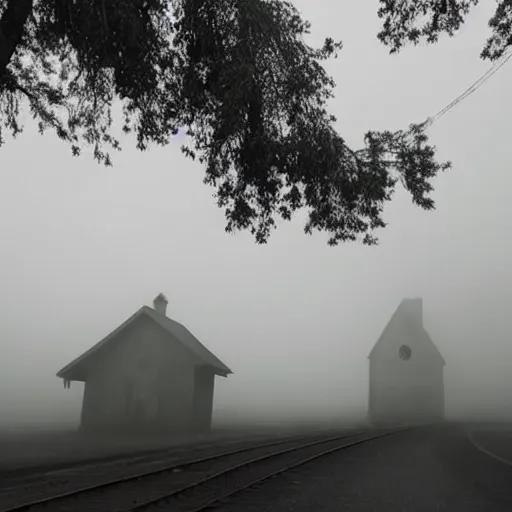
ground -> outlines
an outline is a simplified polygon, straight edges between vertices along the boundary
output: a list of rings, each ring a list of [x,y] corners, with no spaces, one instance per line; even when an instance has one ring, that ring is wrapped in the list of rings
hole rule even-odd
[[[114,436],[83,434],[76,429],[20,430],[0,430],[0,474],[21,473],[33,472],[33,468],[59,467],[81,461],[109,458],[127,454],[134,454],[176,446],[183,446],[189,444],[208,443],[214,440],[235,440],[241,438],[280,435],[286,435],[300,430],[321,427],[334,427],[334,424],[306,424],[297,422],[285,424],[281,426],[271,425],[245,424],[241,423],[231,426],[224,424],[220,425],[209,434],[160,436],[142,437]],[[355,428],[365,422],[345,421],[340,425],[344,428]]]
[[[273,478],[254,488],[236,495],[232,502],[222,503],[218,510],[226,512],[307,512],[353,511],[430,512],[436,510],[455,512],[510,512],[512,505],[512,425],[485,425],[448,423],[408,430],[343,450]],[[53,433],[28,442],[20,435],[15,445],[0,441],[0,453],[10,455],[11,464],[22,465],[21,455],[33,452],[33,456],[45,453],[48,461],[61,460],[66,450],[76,452],[77,440],[69,431],[66,435]],[[116,447],[110,446],[110,450],[134,450],[141,449],[118,440]],[[88,445],[82,441],[82,451],[91,457],[94,443]],[[107,447],[96,440],[95,450],[104,454]],[[234,433],[217,433],[220,444]],[[142,448],[148,449],[147,441]]]
[[[492,428],[484,426],[476,426],[470,430],[469,434],[472,441],[476,445],[490,456],[507,461],[512,461],[512,429],[509,424],[494,425]]]
[[[499,461],[478,449],[468,436],[468,426],[451,425],[419,429],[373,441],[329,456],[277,477],[253,490],[238,496],[235,500],[220,507],[219,512],[234,512],[242,510],[246,512],[329,512],[333,511],[382,512],[429,512],[443,510],[454,512],[510,512],[512,508],[512,459],[509,465]],[[500,454],[510,450],[509,442],[498,442],[507,438],[503,431],[498,434],[498,429],[488,428],[480,433]],[[512,428],[508,428],[508,439],[512,439]]]

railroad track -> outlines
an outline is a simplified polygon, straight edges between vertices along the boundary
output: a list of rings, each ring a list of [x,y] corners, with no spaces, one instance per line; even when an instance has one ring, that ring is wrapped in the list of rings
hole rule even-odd
[[[270,448],[288,443],[302,441],[328,435],[329,429],[309,430],[307,435],[303,432],[273,435],[268,434],[242,439],[213,439],[200,445],[176,446],[147,453],[124,456],[110,457],[106,460],[86,461],[75,463],[54,469],[50,467],[42,467],[38,471],[18,476],[0,474],[0,512],[31,503],[38,503],[49,496],[72,496],[78,492],[101,488],[115,483],[127,481],[131,477],[179,468],[200,461],[211,461],[214,457],[248,453],[254,449]],[[344,430],[347,433],[356,431],[352,428]]]
[[[121,478],[28,502],[8,508],[0,508],[1,512],[101,512],[153,512],[162,510],[176,512],[200,512],[238,493],[277,475],[311,461],[335,452],[406,430],[402,429],[381,429],[377,431],[317,436],[306,436],[289,440],[280,440],[256,446],[241,448],[131,475]]]
[[[240,449],[296,439],[307,439],[303,432],[285,434],[273,434],[249,435],[242,438],[211,439],[197,444],[179,444],[146,451],[125,454],[121,453],[83,461],[71,461],[53,465],[48,464],[37,467],[7,471],[3,469],[0,473],[0,512],[2,508],[2,495],[11,492],[30,490],[46,485],[59,486],[59,482],[69,484],[68,480],[82,480],[78,487],[84,487],[83,479],[87,480],[87,486],[96,485],[101,482],[101,474],[111,480],[119,479],[135,473],[137,468],[149,468],[156,469],[169,466],[173,462],[178,462],[188,461],[192,456],[196,458],[208,454],[219,453],[219,446],[223,447],[225,451],[235,451]],[[316,431],[309,431],[308,436],[328,432],[324,429]]]

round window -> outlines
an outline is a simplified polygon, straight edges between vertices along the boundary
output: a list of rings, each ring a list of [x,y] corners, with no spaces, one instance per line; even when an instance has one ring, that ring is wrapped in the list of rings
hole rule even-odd
[[[399,356],[401,359],[406,361],[410,359],[412,355],[412,351],[410,347],[407,345],[402,345],[399,349]]]

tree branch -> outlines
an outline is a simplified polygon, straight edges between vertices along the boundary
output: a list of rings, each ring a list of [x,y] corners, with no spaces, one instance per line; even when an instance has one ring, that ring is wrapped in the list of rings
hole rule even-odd
[[[33,0],[8,0],[6,9],[0,20],[0,83],[5,75],[6,69],[17,47],[21,41],[23,34],[24,26],[33,8]]]
[[[3,89],[12,92],[18,91],[25,95],[29,99],[34,101],[38,101],[38,98],[24,87],[18,83],[16,79],[7,68],[4,73],[3,79],[0,85],[0,93]]]

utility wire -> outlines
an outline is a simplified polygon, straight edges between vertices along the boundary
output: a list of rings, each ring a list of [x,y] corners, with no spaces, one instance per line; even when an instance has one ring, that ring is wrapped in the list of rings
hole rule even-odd
[[[430,127],[433,123],[437,121],[450,110],[459,103],[477,90],[512,58],[512,49],[510,51],[504,54],[501,59],[496,62],[492,67],[477,80],[461,94],[436,114],[426,120],[427,127]]]

